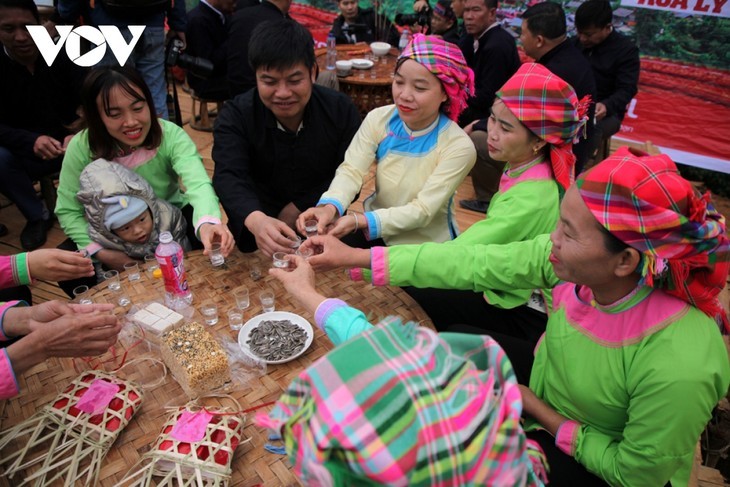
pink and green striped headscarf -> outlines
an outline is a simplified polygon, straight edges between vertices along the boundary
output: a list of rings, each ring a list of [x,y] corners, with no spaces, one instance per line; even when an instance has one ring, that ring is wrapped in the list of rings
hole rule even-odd
[[[506,354],[493,339],[487,336],[447,333],[440,334],[411,322],[404,325],[400,320],[390,318],[339,346],[301,372],[279,399],[270,414],[257,416],[255,422],[280,434],[296,475],[305,486],[395,486],[422,485],[432,487],[542,485],[536,473],[542,470],[542,450],[526,438],[520,423],[522,404],[517,381]]]
[[[501,88],[496,95],[515,116],[518,120],[537,136],[549,144],[551,165],[555,180],[566,190],[574,180],[575,157],[572,152],[572,144],[578,141],[580,135],[585,136],[585,126],[588,120],[588,107],[591,101],[589,95],[579,101],[573,89],[569,84],[542,65],[535,63],[525,63],[518,70]]]
[[[688,181],[680,176],[673,161],[666,155],[650,156],[623,146],[611,156],[581,176],[577,182],[581,197],[598,222],[618,239],[641,252],[643,257],[641,273],[645,283],[688,302],[727,326],[727,318],[717,296],[725,286],[730,266],[730,242],[726,234],[725,218],[711,205],[709,194],[699,195]]]
[[[400,56],[398,61],[399,65],[403,59],[412,59],[424,66],[439,79],[449,99],[444,113],[452,120],[456,121],[461,113],[467,106],[466,100],[475,94],[474,83],[474,73],[467,65],[466,61],[459,47],[436,36],[428,36],[421,34],[415,34]]]

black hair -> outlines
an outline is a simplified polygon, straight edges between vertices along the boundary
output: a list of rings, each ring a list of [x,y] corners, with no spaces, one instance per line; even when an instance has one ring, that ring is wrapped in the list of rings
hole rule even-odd
[[[140,74],[132,67],[108,66],[93,69],[85,78],[81,91],[81,100],[84,124],[88,129],[88,139],[91,152],[95,158],[104,158],[110,160],[117,156],[118,144],[108,131],[101,117],[97,103],[97,98],[101,95],[103,111],[109,115],[109,96],[112,89],[118,86],[126,93],[136,99],[145,101],[149,107],[151,118],[151,125],[149,133],[143,142],[143,146],[149,148],[158,148],[162,140],[162,129],[157,117],[153,99],[149,88]]]
[[[598,223],[600,229],[603,236],[604,244],[606,249],[613,254],[617,254],[631,247],[614,235],[602,225]]]
[[[31,12],[35,19],[38,24],[40,24],[40,17],[39,12],[37,6],[33,0],[0,0],[0,9],[3,8],[10,9],[14,8],[24,10]]]
[[[267,21],[260,24],[253,30],[249,46],[248,57],[249,63],[255,72],[260,68],[264,68],[280,70],[290,68],[302,62],[310,72],[316,64],[314,52],[314,43],[311,33],[303,26],[294,20],[282,19],[283,20]]]
[[[587,0],[577,8],[575,15],[575,26],[580,31],[592,27],[602,28],[612,24],[613,16],[613,12],[610,4],[608,0]]]
[[[523,21],[528,21],[527,27],[534,36],[540,35],[547,39],[556,39],[566,34],[566,20],[565,13],[561,5],[548,1],[536,4],[524,11],[521,17]]]
[[[491,10],[492,9],[496,9],[498,6],[498,0],[484,0],[484,3],[487,8]]]

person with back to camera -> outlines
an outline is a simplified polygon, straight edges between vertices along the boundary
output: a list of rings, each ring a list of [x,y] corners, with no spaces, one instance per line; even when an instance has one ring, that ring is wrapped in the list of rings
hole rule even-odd
[[[730,362],[719,328],[729,329],[727,315],[717,297],[726,284],[730,262],[730,247],[724,217],[713,208],[709,195],[699,195],[666,155],[650,156],[624,147],[579,177],[563,198],[559,223],[552,234],[512,244],[463,246],[436,244],[386,247],[367,250],[346,248],[341,241],[327,236],[313,237],[308,245],[323,247],[324,253],[310,258],[311,265],[371,267],[379,277],[377,284],[402,285],[418,282],[456,289],[504,290],[554,286],[552,307],[545,333],[536,348],[523,340],[494,335],[513,363],[521,386],[528,437],[538,440],[550,464],[549,480],[556,485],[688,485],[696,444],[718,401],[726,395],[730,381]],[[451,331],[482,333],[463,325]]]
[[[452,199],[456,189],[474,164],[475,154],[473,145],[455,121],[465,106],[465,100],[473,89],[473,75],[458,47],[437,37],[415,34],[396,64],[392,88],[394,105],[377,108],[370,112],[350,145],[330,187],[321,197],[316,207],[308,209],[299,216],[296,224],[303,235],[306,220],[317,220],[319,234],[327,232],[339,238],[355,233],[349,241],[357,246],[369,246],[382,242],[388,244],[451,240],[458,234],[452,208]],[[376,164],[376,192],[364,202],[365,215],[345,215],[346,208],[360,190],[374,160]]]
[[[188,223],[187,234],[193,247],[204,248],[206,254],[214,242],[220,242],[224,255],[228,255],[234,244],[234,238],[220,220],[220,211],[217,198],[193,141],[182,129],[173,123],[153,117],[154,107],[149,90],[139,74],[134,69],[104,67],[92,71],[85,81],[82,93],[83,110],[87,128],[75,136],[69,145],[60,176],[56,214],[65,232],[79,249],[85,249],[106,267],[120,270],[129,258],[124,251],[104,248],[91,240],[83,206],[77,199],[81,173],[94,159],[103,158],[132,170],[148,182],[157,197],[179,208]]]

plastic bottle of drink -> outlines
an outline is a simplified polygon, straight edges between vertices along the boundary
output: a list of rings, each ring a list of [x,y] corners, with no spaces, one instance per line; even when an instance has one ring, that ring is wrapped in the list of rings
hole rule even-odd
[[[337,58],[336,41],[335,35],[329,32],[327,39],[326,67],[327,70],[335,70]]]
[[[155,255],[160,267],[164,281],[165,291],[165,300],[166,306],[172,309],[181,309],[191,304],[193,297],[188,285],[183,264],[184,254],[182,247],[174,241],[171,232],[162,232],[159,238],[160,242],[155,251]]]
[[[405,49],[408,44],[410,40],[410,32],[407,28],[402,31],[401,38],[400,36],[398,47],[401,52]]]

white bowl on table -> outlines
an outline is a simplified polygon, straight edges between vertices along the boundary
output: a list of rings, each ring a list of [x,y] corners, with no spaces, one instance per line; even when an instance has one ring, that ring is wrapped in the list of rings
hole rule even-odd
[[[384,56],[388,54],[391,48],[391,44],[384,42],[372,42],[370,46],[372,53],[377,56]]]

